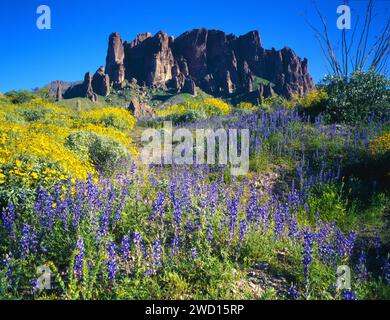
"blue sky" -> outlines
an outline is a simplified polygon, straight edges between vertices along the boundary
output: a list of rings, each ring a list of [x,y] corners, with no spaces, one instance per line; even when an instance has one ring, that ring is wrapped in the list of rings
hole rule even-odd
[[[99,0],[14,0],[2,2],[0,9],[0,37],[2,44],[0,52],[0,93],[15,89],[30,89],[44,85],[53,80],[73,81],[81,79],[86,71],[94,72],[100,65],[104,65],[109,34],[114,31],[118,31],[124,39],[131,40],[139,33],[149,31],[153,33],[162,30],[176,37],[187,30],[199,27],[222,30],[239,35],[255,29],[259,30],[264,48],[274,47],[278,49],[288,46],[294,49],[298,55],[309,59],[309,69],[317,83],[326,72],[320,49],[312,31],[305,22],[303,15],[317,22],[311,0],[241,0],[237,1],[203,0],[192,1],[184,0],[159,1]],[[336,27],[337,16],[336,11],[337,6],[342,4],[342,0],[318,0],[319,5],[328,22],[332,37],[337,37],[340,32]],[[36,26],[37,15],[36,10],[40,4],[50,5],[52,13],[52,30],[38,30]],[[378,0],[376,11],[378,17],[373,27],[373,32],[377,31],[389,17],[390,0]],[[363,15],[366,0],[351,0],[352,16],[352,25],[357,14]]]

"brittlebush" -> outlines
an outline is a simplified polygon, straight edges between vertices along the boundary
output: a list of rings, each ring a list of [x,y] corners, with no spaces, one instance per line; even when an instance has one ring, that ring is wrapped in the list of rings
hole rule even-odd
[[[67,139],[73,134],[80,132],[92,132],[111,139],[122,146],[130,155],[137,153],[128,133],[133,129],[136,121],[126,110],[114,107],[102,108],[89,111],[74,111],[69,108],[53,104],[40,99],[34,99],[26,104],[14,105],[4,99],[0,99],[0,185],[19,183],[33,185],[39,182],[52,183],[56,181],[70,179],[86,179],[89,174],[96,175],[94,164],[88,156],[81,156],[67,146]]]
[[[157,115],[160,117],[167,117],[175,114],[180,115],[185,113],[189,111],[199,111],[204,112],[207,116],[218,115],[228,115],[231,111],[231,106],[227,103],[220,99],[214,98],[208,98],[201,101],[189,101],[185,103],[177,105],[172,105],[164,108],[157,111]]]
[[[390,133],[388,133],[381,136],[370,142],[370,151],[373,153],[371,154],[377,155],[385,153],[390,151]]]

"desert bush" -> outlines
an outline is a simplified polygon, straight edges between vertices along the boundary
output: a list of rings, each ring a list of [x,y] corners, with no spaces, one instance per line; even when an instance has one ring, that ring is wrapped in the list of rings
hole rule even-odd
[[[127,156],[128,154],[125,147],[110,137],[104,136],[91,132],[81,131],[70,135],[67,139],[66,145],[72,150],[73,150],[86,160],[90,159],[98,169],[104,172],[108,172],[113,169],[114,165]]]
[[[294,99],[296,105],[300,111],[306,114],[311,116],[313,118],[323,112],[324,112],[328,101],[328,96],[325,90],[323,89],[315,89],[309,92],[303,97],[298,97]]]
[[[57,182],[69,179],[86,179],[89,173],[96,174],[94,164],[104,168],[110,166],[110,161],[115,161],[123,154],[132,154],[136,153],[129,134],[135,123],[135,119],[125,110],[114,107],[98,109],[88,112],[78,112],[66,107],[58,106],[38,98],[24,104],[12,104],[6,99],[0,101],[0,188],[15,193],[18,188],[25,189],[34,188],[38,185],[50,186]],[[69,135],[79,137],[86,133],[95,138],[87,142],[80,140],[79,145],[89,147],[84,150],[73,148],[67,143]]]
[[[378,155],[390,152],[390,133],[387,133],[377,138],[370,142],[370,148],[371,152],[375,155]]]
[[[26,121],[30,122],[34,122],[40,119],[45,117],[45,113],[46,113],[44,109],[40,110],[34,110],[24,109],[19,112],[23,117]]]
[[[81,117],[85,122],[103,126],[116,129],[123,131],[128,131],[133,129],[136,122],[136,119],[126,110],[121,108],[111,107],[107,107],[103,108],[95,109],[92,110],[79,112]]]
[[[12,91],[8,92],[5,94],[11,103],[16,104],[22,104],[27,103],[36,98],[36,95],[33,93],[29,91],[25,90],[20,90],[22,91]]]
[[[253,103],[247,102],[241,102],[237,104],[236,107],[237,110],[242,113],[250,113],[258,110],[259,109],[258,106],[251,104]]]
[[[175,124],[180,124],[184,123],[193,122],[204,119],[208,118],[207,117],[206,113],[202,110],[195,110],[189,109],[191,110],[187,110],[183,113],[178,113],[180,114],[175,113],[170,115],[166,118],[166,120],[171,121]]]
[[[208,98],[201,101],[188,101],[183,104],[178,105],[174,105],[166,107],[157,111],[157,115],[160,117],[166,117],[174,115],[181,115],[190,111],[194,111],[191,116],[189,112],[188,114],[190,118],[196,114],[200,115],[213,116],[226,115],[231,112],[231,106],[227,103],[222,100],[215,98]]]
[[[330,121],[334,122],[353,123],[367,120],[369,116],[373,115],[378,116],[383,116],[389,112],[390,102],[390,90],[389,92],[390,81],[383,75],[377,74],[373,71],[363,72],[365,71],[356,71],[347,78],[343,79],[333,76],[329,76],[324,79],[324,88],[329,98],[326,107],[326,114]]]
[[[272,96],[265,99],[264,98],[263,105],[266,106],[266,107],[274,109],[280,107],[292,108],[295,106],[295,102],[292,100],[288,100],[285,98],[276,94]]]

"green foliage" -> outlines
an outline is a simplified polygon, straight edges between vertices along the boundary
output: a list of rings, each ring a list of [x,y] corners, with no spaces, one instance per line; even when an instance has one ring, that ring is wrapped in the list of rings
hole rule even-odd
[[[19,91],[11,91],[6,93],[5,95],[11,103],[16,104],[23,104],[28,103],[33,99],[37,97],[37,95],[29,91],[25,90],[21,90]]]
[[[23,109],[19,111],[19,114],[28,122],[35,122],[39,120],[44,118],[47,112],[47,110],[43,109],[39,110],[25,109],[23,111]]]
[[[207,116],[204,110],[199,110],[189,109],[191,110],[186,110],[184,113],[180,114],[175,113],[168,116],[166,118],[167,121],[171,121],[175,124],[180,124],[184,123],[193,122],[200,120],[206,119],[208,117]]]
[[[127,150],[120,144],[111,138],[100,135],[95,133],[82,131],[69,135],[66,144],[70,149],[76,152],[83,157],[87,156],[90,158],[100,171],[107,172],[113,169],[114,165],[127,156]]]
[[[314,221],[318,218],[317,216],[320,212],[320,218],[324,221],[331,222],[336,221],[338,225],[342,226],[346,226],[347,218],[347,202],[343,194],[343,185],[339,186],[335,184],[327,184],[320,186],[318,186],[312,190],[312,192],[308,198],[308,204],[310,209],[309,214],[310,219]]]
[[[379,116],[384,115],[389,112],[390,100],[390,90],[389,92],[390,81],[383,75],[377,74],[373,71],[363,72],[365,71],[356,71],[350,75],[347,79],[341,79],[331,76],[324,79],[325,89],[329,97],[329,100],[326,107],[326,113],[330,121],[335,122],[353,123],[366,120],[372,114]]]
[[[293,105],[293,103],[288,101],[288,100],[281,96],[277,95],[272,95],[274,96],[269,97],[264,100],[263,105],[264,105],[269,108],[284,107],[292,107]]]
[[[309,92],[304,96],[295,99],[296,105],[299,111],[304,113],[310,116],[314,121],[314,118],[325,111],[329,98],[325,90],[323,89],[316,89]]]

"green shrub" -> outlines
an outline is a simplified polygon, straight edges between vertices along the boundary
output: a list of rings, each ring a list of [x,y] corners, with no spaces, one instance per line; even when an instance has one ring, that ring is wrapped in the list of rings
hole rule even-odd
[[[100,124],[102,124],[106,127],[109,127],[124,131],[127,129],[128,129],[128,123],[122,119],[118,117],[113,114],[108,114],[100,119]]]
[[[25,90],[20,90],[22,91],[11,91],[5,94],[11,103],[16,104],[24,104],[29,103],[32,99],[36,98],[36,95],[33,93],[29,91]]]
[[[329,99],[326,90],[322,89],[315,89],[308,92],[305,96],[296,98],[295,101],[299,111],[304,113],[304,114],[308,115],[313,119],[320,114],[324,112]]]
[[[171,121],[175,124],[179,124],[183,123],[194,122],[199,120],[206,119],[207,117],[206,113],[202,110],[196,110],[190,109],[192,110],[188,110],[181,114],[172,114],[166,117],[166,120]]]
[[[45,115],[47,112],[47,111],[43,109],[41,110],[36,110],[27,109],[19,111],[20,115],[28,122],[34,122],[39,120],[45,117]]]
[[[366,72],[362,71],[356,71],[350,75],[347,79],[342,79],[330,76],[324,79],[325,89],[329,98],[326,108],[326,114],[330,121],[335,122],[354,123],[365,120],[372,114],[379,116],[386,114],[389,110],[390,102],[390,90],[389,92],[390,81],[383,75],[377,74],[373,71]]]
[[[127,153],[126,149],[122,145],[110,138],[99,135],[95,133],[87,132],[78,132],[70,135],[67,139],[66,146],[80,155],[85,158],[89,157],[89,158],[100,171],[107,172],[113,169],[114,165],[126,157]]]

